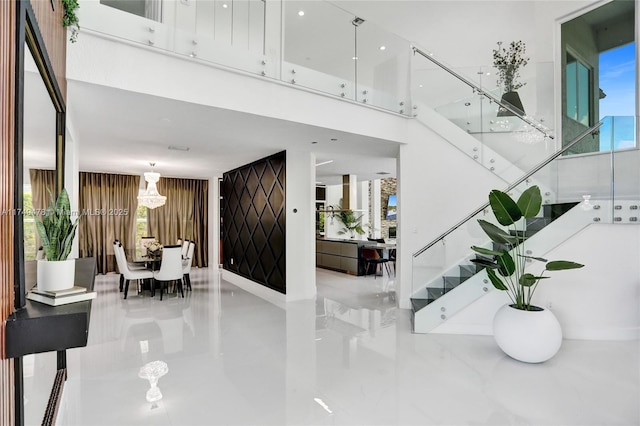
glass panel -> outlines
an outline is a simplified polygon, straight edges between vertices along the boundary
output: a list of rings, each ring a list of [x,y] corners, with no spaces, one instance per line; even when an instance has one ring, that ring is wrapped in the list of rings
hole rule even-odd
[[[354,16],[325,2],[284,1],[284,60],[281,80],[351,99],[355,99],[355,27],[352,23]]]
[[[578,121],[586,126],[590,126],[590,110],[589,106],[590,100],[590,73],[588,68],[581,63],[578,63]]]
[[[534,76],[524,80],[525,85],[518,90],[528,122],[517,116],[501,110],[496,102],[503,96],[497,84],[495,70],[490,67],[462,68],[451,68],[439,61],[440,65],[417,53],[413,62],[412,101],[416,107],[417,119],[439,132],[445,132],[448,140],[468,155],[502,178],[506,184],[514,181],[555,152],[556,146],[547,135],[552,136],[552,131],[543,125],[543,121],[552,122],[553,101],[538,100],[538,92],[546,90],[549,83],[553,81],[553,63],[529,64],[536,72]],[[458,133],[442,122],[444,117],[462,130]]]
[[[411,48],[408,42],[385,31],[371,23],[366,21],[357,26],[357,89],[356,100],[401,113],[410,115],[409,89]]]
[[[142,17],[154,20],[162,23],[162,0],[100,0],[100,4]]]
[[[578,118],[578,113],[577,90],[578,85],[577,80],[577,62],[573,58],[570,62],[568,58],[566,69],[566,90],[567,106],[566,113],[567,117],[577,120]]]

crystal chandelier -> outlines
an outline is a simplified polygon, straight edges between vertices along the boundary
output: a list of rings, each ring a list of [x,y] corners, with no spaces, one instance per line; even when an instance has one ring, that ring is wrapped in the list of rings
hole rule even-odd
[[[156,172],[153,172],[153,168],[155,165],[155,163],[150,163],[152,170],[151,172],[145,172],[144,175],[147,186],[145,192],[141,195],[138,196],[138,201],[140,205],[145,206],[150,209],[154,209],[161,206],[165,204],[166,200],[166,196],[159,195],[156,184],[159,180],[160,174]]]

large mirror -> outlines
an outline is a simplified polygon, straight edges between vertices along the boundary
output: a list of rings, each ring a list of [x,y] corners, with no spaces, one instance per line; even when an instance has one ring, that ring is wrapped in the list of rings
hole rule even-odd
[[[63,186],[64,164],[65,103],[59,86],[54,76],[53,68],[47,55],[44,41],[37,25],[33,10],[29,2],[21,1],[18,8],[19,20],[16,44],[17,81],[16,86],[16,140],[15,197],[16,213],[14,217],[15,234],[14,244],[16,280],[14,306],[19,309],[25,306],[25,293],[35,284],[35,272],[34,261],[39,243],[36,235],[34,214],[47,206],[50,192],[55,197]],[[47,352],[24,356],[16,365],[16,376],[21,376],[16,383],[16,409],[15,416],[17,424],[39,424],[44,417],[52,387],[57,381],[56,363],[60,369],[60,358],[56,352]]]
[[[24,257],[25,261],[35,260],[41,243],[35,228],[35,219],[46,206],[46,202],[49,198],[49,190],[53,195],[56,190],[55,186],[56,152],[56,110],[30,51],[25,43],[23,111],[24,116],[23,139],[23,212],[22,216],[24,229]]]

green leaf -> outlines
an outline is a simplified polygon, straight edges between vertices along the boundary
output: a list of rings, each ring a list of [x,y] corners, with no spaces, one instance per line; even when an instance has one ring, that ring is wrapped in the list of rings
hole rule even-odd
[[[547,262],[548,260],[544,258],[531,256],[522,255],[518,255],[523,258],[535,260],[543,262]]]
[[[546,264],[546,269],[550,271],[566,270],[571,269],[576,269],[581,268],[585,265],[570,261],[559,260],[561,261],[552,261]]]
[[[499,271],[501,275],[505,276],[510,276],[514,273],[516,268],[515,263],[511,255],[505,250],[503,250],[500,256],[496,259],[498,263],[499,267]]]
[[[499,268],[499,266],[496,262],[489,259],[481,258],[475,258],[477,259],[472,259],[470,260],[472,263],[480,265],[486,267],[486,268],[495,269]]]
[[[521,276],[519,280],[519,284],[525,287],[529,287],[533,285],[538,281],[542,279],[547,279],[551,277],[537,276],[533,276],[535,275],[528,273],[526,273]]]
[[[471,246],[471,249],[478,253],[486,255],[494,256],[498,256],[502,254],[500,252],[485,248],[476,246]]]
[[[511,235],[507,233],[503,230],[495,225],[485,220],[479,219],[478,222],[483,230],[489,237],[493,241],[499,244],[509,244],[514,245],[517,241],[517,237]]]
[[[511,225],[522,217],[522,213],[514,200],[507,194],[498,190],[492,190],[489,195],[489,201],[494,214],[497,220],[501,225],[506,226]]]
[[[526,218],[531,218],[536,217],[540,210],[542,203],[542,199],[539,187],[537,186],[532,186],[526,190],[522,193],[518,200],[517,205],[522,214]]]
[[[499,277],[498,277],[493,269],[487,269],[487,274],[494,287],[499,290],[505,291],[509,289],[506,286]]]

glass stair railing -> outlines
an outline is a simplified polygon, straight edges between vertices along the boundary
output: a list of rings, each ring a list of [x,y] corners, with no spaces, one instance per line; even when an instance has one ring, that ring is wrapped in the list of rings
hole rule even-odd
[[[493,69],[488,67],[455,71],[433,56],[414,47],[412,98],[415,118],[439,134],[463,152],[508,183],[516,180],[526,172],[554,153],[557,149],[553,133],[543,122],[551,120],[541,115],[540,120],[521,113],[518,109],[500,98]],[[535,67],[539,75],[529,79],[521,92],[526,105],[535,102],[539,109],[546,110],[545,103],[537,101],[538,81],[554,76],[552,66],[541,64]],[[462,74],[475,74],[475,81]],[[543,193],[550,192],[543,185],[539,185]]]
[[[497,224],[487,203],[413,255],[412,262],[413,294],[411,298],[413,331],[417,333],[427,333],[467,306],[494,289],[481,265],[471,262],[479,256],[471,250],[471,246],[494,248],[476,221],[482,219]],[[610,222],[613,216],[612,195],[593,200],[583,192],[575,192],[562,202],[545,203],[538,217],[519,222],[518,229],[525,229],[524,233],[531,256],[543,257],[549,251],[588,225],[595,222]],[[563,149],[539,164],[505,190],[515,199],[525,190],[540,181],[558,193],[568,194],[569,189],[564,187],[557,179],[562,172],[562,154],[587,137],[596,134],[601,122],[577,137]],[[547,238],[537,238],[539,234],[546,234]]]

